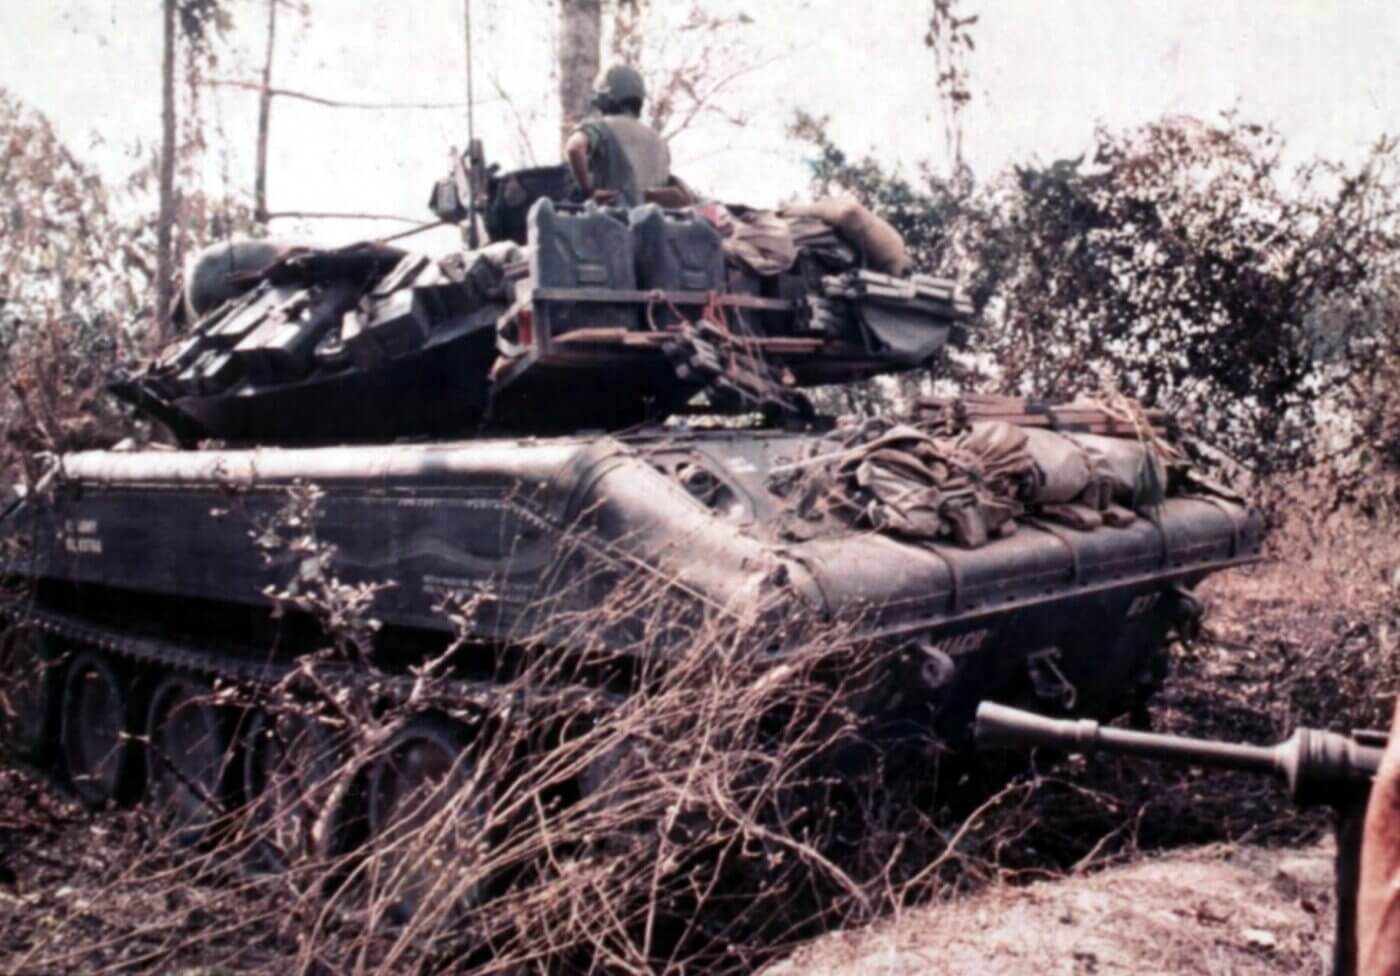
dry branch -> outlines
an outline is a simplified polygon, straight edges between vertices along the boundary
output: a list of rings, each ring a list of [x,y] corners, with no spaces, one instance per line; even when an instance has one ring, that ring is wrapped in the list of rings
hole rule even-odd
[[[290,98],[332,108],[380,111],[411,110],[464,110],[468,104],[460,101],[365,101],[338,99],[287,88],[268,86],[266,90],[269,96]],[[202,83],[210,86],[235,88],[263,92],[263,83],[234,79],[208,79]]]

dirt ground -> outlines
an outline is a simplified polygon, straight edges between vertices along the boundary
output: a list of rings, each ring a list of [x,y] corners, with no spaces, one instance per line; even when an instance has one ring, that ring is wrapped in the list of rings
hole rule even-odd
[[[768,976],[821,973],[833,976],[913,976],[927,972],[954,974],[1024,974],[1095,976],[1099,974],[1319,974],[1327,973],[1333,926],[1332,853],[1330,842],[1300,848],[1221,844],[1178,850],[1086,874],[1022,885],[994,884],[974,895],[908,909],[873,926],[833,932],[808,943],[763,973]],[[119,869],[120,845],[109,845],[109,829],[128,827],[86,815],[34,777],[12,767],[0,773],[5,795],[0,818],[0,916],[8,916],[6,957],[22,960],[27,939],[50,926],[67,927],[81,944],[86,913],[114,893],[107,885]],[[146,941],[131,932],[120,947],[86,958],[125,971]]]
[[[999,886],[962,900],[919,907],[871,928],[830,933],[763,971],[766,976],[822,973],[831,976],[911,976],[935,971],[948,976],[1039,973],[1043,976],[1108,976],[1112,974],[1321,974],[1329,971],[1333,929],[1332,851],[1329,843],[1298,850],[1216,845],[1164,855],[1085,876],[1018,887]]]

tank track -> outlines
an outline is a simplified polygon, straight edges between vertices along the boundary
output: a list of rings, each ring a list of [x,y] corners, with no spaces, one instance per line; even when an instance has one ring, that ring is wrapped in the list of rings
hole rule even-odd
[[[126,662],[244,688],[274,686],[298,671],[298,659],[275,662],[254,662],[230,647],[205,643],[199,650],[173,641],[135,635],[94,625],[70,614],[35,608],[8,607],[0,611],[0,617],[9,626],[32,626],[40,632],[84,647],[100,650]],[[496,682],[444,677],[433,699],[489,713],[505,710],[567,708],[601,711],[618,702],[622,696],[601,689],[576,686],[532,690],[527,699],[519,693],[508,693]],[[412,675],[397,675],[350,664],[329,662],[318,668],[318,677],[326,686],[368,688],[372,683],[374,693],[389,703],[407,701],[419,679]]]
[[[398,741],[413,742],[460,755],[468,740],[461,713],[469,710],[492,722],[548,722],[559,715],[598,715],[624,697],[616,691],[573,685],[508,692],[502,683],[463,679],[444,674],[420,706],[395,717],[381,738],[382,754],[367,760],[339,752],[338,768],[319,786],[323,794],[312,808],[280,808],[285,815],[307,818],[303,826],[291,828],[307,847],[278,848],[281,836],[268,847],[255,843],[244,861],[234,861],[232,870],[257,874],[278,870],[317,851],[335,859],[365,849],[376,842],[368,792],[373,782],[373,764],[385,762]],[[0,605],[0,629],[24,627],[47,639],[30,644],[36,657],[67,667],[77,657],[93,651],[145,672],[139,684],[153,688],[172,677],[231,684],[242,689],[273,688],[299,671],[303,657],[274,661],[249,660],[248,649],[192,638],[182,642],[131,633],[95,623],[74,614],[36,607],[27,599]],[[172,839],[184,849],[201,843],[218,830],[213,820],[248,801],[250,787],[242,757],[249,741],[243,737],[257,725],[231,727],[211,784],[164,751],[168,780],[183,782],[190,792],[214,794],[209,821],[192,819],[173,828]],[[105,793],[79,791],[68,766],[67,744],[49,727],[42,752],[17,753],[18,759],[94,810],[150,802],[156,787],[149,764],[157,733],[148,729],[146,745],[126,754],[120,785]],[[395,706],[410,701],[420,677],[410,674],[393,674],[347,662],[320,662],[316,670],[317,689],[338,696],[344,691],[371,697],[374,709],[390,714]],[[416,782],[409,773],[410,787],[399,786],[386,805],[392,811]],[[52,717],[43,726],[55,725],[66,701],[52,700],[45,706]],[[267,714],[256,700],[234,706],[242,715]],[[239,756],[237,765],[225,764],[231,756]],[[177,810],[169,792],[164,797]]]

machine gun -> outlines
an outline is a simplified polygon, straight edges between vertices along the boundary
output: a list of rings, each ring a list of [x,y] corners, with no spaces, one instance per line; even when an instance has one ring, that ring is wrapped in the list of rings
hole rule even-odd
[[[1337,922],[1332,971],[1338,976],[1355,973],[1356,890],[1359,877],[1361,823],[1370,786],[1388,739],[1384,732],[1358,731],[1348,734],[1298,728],[1290,738],[1271,746],[1232,743],[1104,727],[1094,721],[1056,719],[985,701],[976,713],[974,735],[978,748],[1027,748],[1040,746],[1076,753],[1105,752],[1219,768],[1271,774],[1285,782],[1295,802],[1302,806],[1330,806],[1337,812],[1336,896]]]

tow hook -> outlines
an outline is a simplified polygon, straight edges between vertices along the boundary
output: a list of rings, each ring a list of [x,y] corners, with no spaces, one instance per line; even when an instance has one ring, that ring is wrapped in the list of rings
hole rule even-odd
[[[1181,640],[1186,644],[1198,639],[1202,631],[1202,622],[1204,615],[1204,605],[1200,598],[1185,586],[1174,586],[1170,591],[1175,600],[1173,624]]]
[[[957,672],[956,661],[944,650],[928,639],[915,642],[914,646],[919,653],[919,678],[927,690],[941,690],[952,682]]]
[[[1077,702],[1077,690],[1060,669],[1057,663],[1061,655],[1058,648],[1053,647],[1030,653],[1026,659],[1028,672],[1035,694],[1043,700],[1052,701],[1067,711],[1072,710]]]

